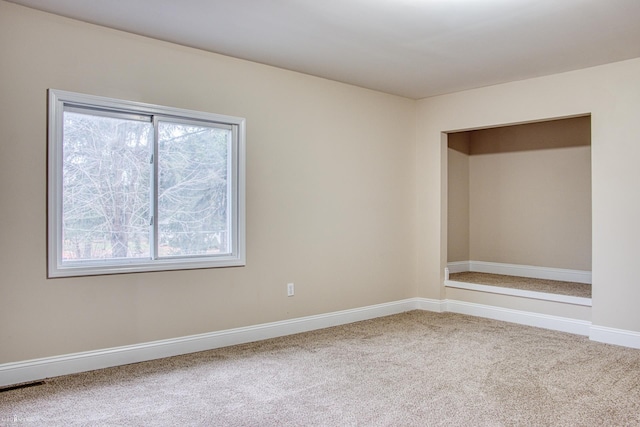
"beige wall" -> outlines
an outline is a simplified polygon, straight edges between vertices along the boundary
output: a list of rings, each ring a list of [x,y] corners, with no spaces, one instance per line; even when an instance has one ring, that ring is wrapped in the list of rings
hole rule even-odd
[[[640,181],[640,170],[637,166],[640,152],[640,58],[582,70],[424,99],[418,102],[418,139],[416,163],[417,167],[417,257],[418,292],[420,296],[435,298],[448,294],[443,287],[443,271],[447,257],[446,239],[441,232],[441,224],[446,224],[446,159],[441,133],[564,117],[591,114],[592,140],[591,152],[592,172],[592,253],[593,295],[592,320],[594,325],[640,331],[640,310],[636,307],[640,297],[640,281],[633,267],[640,249],[640,200],[636,184]],[[475,293],[467,292],[465,297],[472,301]]]
[[[0,1],[0,218],[0,344],[0,363],[144,342],[292,318],[404,299],[416,295],[414,276],[415,182],[413,163],[415,156],[415,101],[110,30],[50,15]],[[247,125],[247,267],[215,269],[46,280],[46,89],[51,88],[246,117]],[[296,296],[286,297],[286,282],[296,283]]]
[[[448,188],[447,195],[448,211],[447,234],[447,262],[466,261],[470,261],[470,195],[469,191],[470,185],[470,156],[454,149],[448,149]],[[467,133],[461,133],[460,135],[464,135]]]
[[[469,202],[471,214],[469,218],[469,255],[471,260],[591,271],[591,167],[590,146],[476,155],[469,156]]]

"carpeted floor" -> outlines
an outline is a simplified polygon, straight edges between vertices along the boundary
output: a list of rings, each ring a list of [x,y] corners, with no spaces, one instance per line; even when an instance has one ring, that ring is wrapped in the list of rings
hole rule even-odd
[[[415,311],[397,315],[271,340],[47,380],[43,386],[0,392],[0,425],[77,426],[461,426],[640,426],[640,351],[593,342],[584,337],[457,314]]]
[[[591,285],[582,283],[530,278],[514,276],[474,272],[461,272],[459,273],[451,273],[448,279],[455,281],[502,287],[557,294],[587,298],[591,298]]]

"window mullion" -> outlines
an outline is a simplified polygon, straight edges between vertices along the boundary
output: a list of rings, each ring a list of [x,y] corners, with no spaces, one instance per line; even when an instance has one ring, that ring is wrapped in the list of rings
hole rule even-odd
[[[150,245],[151,259],[154,260],[158,259],[158,180],[159,176],[158,167],[158,145],[159,137],[158,126],[159,120],[157,116],[153,116],[153,126],[154,130],[153,137],[153,143],[151,149],[151,180],[150,203],[150,211],[151,215],[150,222]]]
[[[238,195],[237,191],[234,191],[234,185],[237,189],[237,181],[232,177],[236,176],[238,165],[238,144],[233,142],[238,140],[238,127],[233,125],[231,141],[228,141],[228,149],[231,154],[228,158],[227,163],[228,161],[227,202],[228,206],[227,229],[232,231],[232,235],[228,236],[227,241],[228,246],[227,250],[233,253],[237,253],[238,229],[238,225],[236,211],[238,208]]]

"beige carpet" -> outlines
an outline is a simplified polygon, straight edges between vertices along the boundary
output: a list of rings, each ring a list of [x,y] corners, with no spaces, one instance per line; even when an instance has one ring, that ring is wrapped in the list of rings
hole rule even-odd
[[[530,278],[515,276],[493,274],[474,272],[463,272],[459,273],[451,273],[449,277],[452,280],[461,282],[503,287],[556,294],[566,295],[587,298],[591,298],[591,285],[582,283]]]
[[[640,351],[592,342],[583,337],[462,315],[416,311],[393,316],[267,341],[53,379],[40,386],[0,393],[0,425],[70,426],[488,426],[640,426]]]

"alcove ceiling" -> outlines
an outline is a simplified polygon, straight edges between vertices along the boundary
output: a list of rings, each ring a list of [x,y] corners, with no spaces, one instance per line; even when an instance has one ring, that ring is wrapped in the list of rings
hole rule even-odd
[[[640,57],[640,0],[236,0],[11,0],[18,4],[76,19],[154,38],[415,99],[562,72]]]

